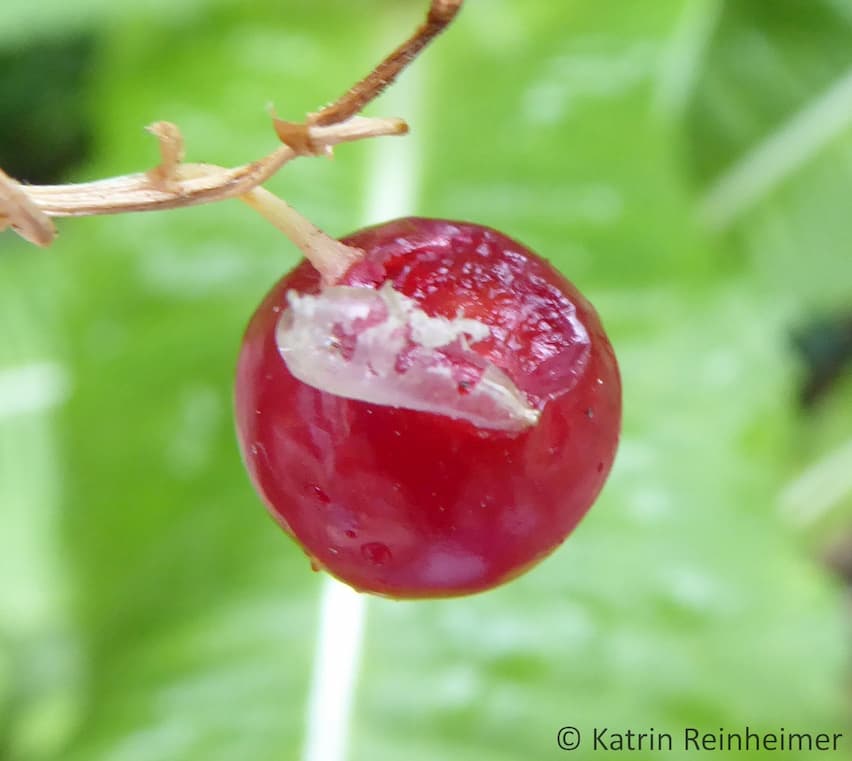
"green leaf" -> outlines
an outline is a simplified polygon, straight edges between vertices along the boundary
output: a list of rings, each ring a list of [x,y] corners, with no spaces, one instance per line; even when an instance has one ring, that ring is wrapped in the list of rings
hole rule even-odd
[[[809,322],[842,319],[852,305],[852,222],[848,207],[848,188],[852,178],[852,9],[847,2],[786,0],[772,5],[753,1],[725,4],[706,52],[706,66],[694,92],[687,122],[692,169],[702,188],[698,214],[710,225],[728,233],[734,256],[746,263],[753,292],[771,299],[778,314],[778,332],[790,333]],[[798,428],[792,450],[791,474],[781,496],[784,513],[794,526],[807,529],[822,544],[835,545],[848,531],[852,491],[843,475],[849,469],[847,450],[850,419],[847,389],[839,381],[835,394],[824,400]]]
[[[852,230],[846,199],[852,150],[852,13],[847,2],[784,0],[771,6],[756,0],[726,3],[708,50],[705,71],[699,79],[687,121],[690,162],[702,187],[698,215],[711,227],[736,233],[735,247],[752,263],[758,281],[794,308],[811,310],[849,304],[852,260],[848,253]]]
[[[711,181],[777,133],[839,83],[852,70],[852,52],[848,44],[852,31],[852,12],[848,3],[831,0],[781,0],[769,4],[753,0],[723,3],[704,64],[687,123],[698,148],[690,153],[689,159],[699,177]]]

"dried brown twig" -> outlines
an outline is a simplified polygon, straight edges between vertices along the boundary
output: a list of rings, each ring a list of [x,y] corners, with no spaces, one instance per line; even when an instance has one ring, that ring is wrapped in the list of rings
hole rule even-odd
[[[318,153],[318,147],[312,143],[308,130],[312,126],[326,126],[344,121],[359,113],[371,102],[381,95],[438,35],[447,28],[457,15],[463,4],[463,0],[432,0],[426,19],[410,37],[385,58],[365,77],[332,103],[309,115],[306,123],[294,123],[275,118],[274,123],[279,139],[303,153]]]
[[[328,125],[341,122],[361,112],[365,106],[384,92],[424,49],[436,37],[449,26],[460,10],[464,0],[433,0],[425,22],[417,29],[413,35],[388,56],[366,77],[355,85],[336,101],[309,117],[309,123],[313,125]]]
[[[208,164],[182,164],[183,141],[177,126],[166,122],[159,122],[147,128],[159,139],[163,159],[158,167],[147,172],[125,175],[86,183],[45,186],[31,186],[18,183],[0,170],[0,230],[10,227],[31,242],[43,246],[49,245],[55,237],[55,229],[49,217],[74,217],[172,209],[218,201],[242,196],[267,180],[285,164],[300,154],[285,144],[259,160],[230,169]],[[311,138],[317,145],[325,147],[369,137],[404,134],[408,128],[401,119],[370,119],[355,117],[348,121],[327,127],[310,127]]]
[[[183,163],[184,143],[178,126],[167,122],[158,122],[147,128],[160,142],[161,163],[149,171],[84,183],[43,186],[26,185],[18,182],[0,170],[0,231],[10,228],[35,245],[47,246],[55,239],[56,231],[50,218],[64,216],[73,217],[171,209],[214,202],[239,197],[291,237],[310,259],[324,263],[319,269],[330,281],[347,260],[347,253],[333,250],[342,247],[300,217],[282,201],[259,187],[289,161],[300,155],[325,155],[337,144],[378,136],[406,134],[408,127],[402,119],[363,118],[356,115],[371,101],[380,95],[438,34],[450,24],[462,6],[464,0],[432,0],[426,20],[409,39],[386,58],[367,76],[332,104],[311,115],[301,125],[274,118],[275,129],[284,145],[260,159],[238,167],[226,168],[210,164]]]

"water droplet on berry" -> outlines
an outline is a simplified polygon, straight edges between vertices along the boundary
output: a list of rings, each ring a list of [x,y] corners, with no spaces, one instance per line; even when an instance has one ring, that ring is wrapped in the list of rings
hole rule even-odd
[[[389,548],[385,545],[379,542],[370,542],[361,546],[361,553],[364,558],[373,565],[380,566],[387,564],[392,558],[392,554]]]
[[[309,489],[321,503],[325,504],[329,504],[331,502],[331,498],[327,494],[319,485],[315,484],[310,484]]]

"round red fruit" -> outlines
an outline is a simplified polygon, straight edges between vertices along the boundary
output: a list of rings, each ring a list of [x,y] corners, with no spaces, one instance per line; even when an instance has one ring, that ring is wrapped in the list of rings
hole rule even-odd
[[[444,597],[482,591],[507,581],[535,564],[562,543],[596,499],[613,462],[620,428],[621,390],[616,358],[593,307],[552,266],[510,238],[480,225],[409,217],[357,232],[342,241],[364,255],[332,286],[305,260],[275,285],[252,318],[241,349],[236,390],[236,417],[241,450],[252,480],[273,516],[301,545],[315,564],[356,589],[398,598]]]

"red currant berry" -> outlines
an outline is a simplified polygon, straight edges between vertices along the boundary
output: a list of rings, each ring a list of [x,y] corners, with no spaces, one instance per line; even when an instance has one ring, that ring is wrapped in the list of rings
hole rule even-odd
[[[441,597],[482,591],[511,579],[546,556],[568,536],[596,498],[612,465],[620,429],[621,391],[616,358],[592,306],[555,269],[520,244],[491,229],[468,223],[409,218],[363,230],[342,241],[364,253],[333,286],[325,285],[312,265],[303,261],[274,287],[251,319],[240,355],[236,391],[236,418],[242,453],[252,480],[274,517],[301,545],[316,564],[357,589],[399,598]]]

